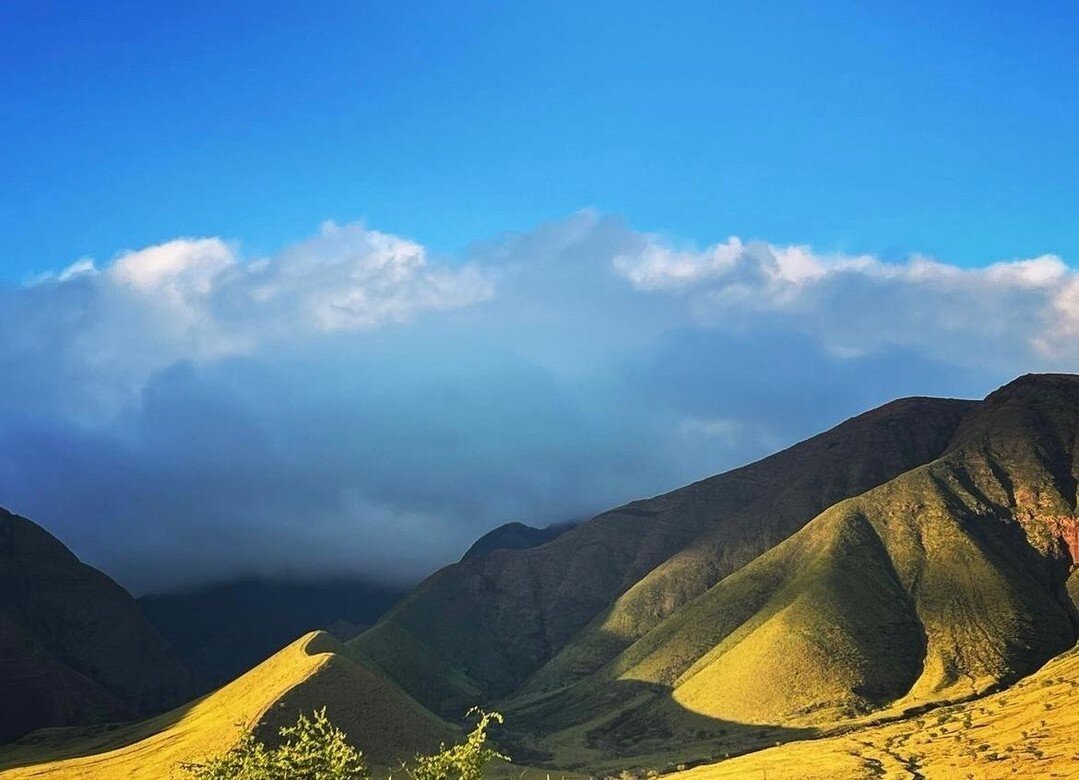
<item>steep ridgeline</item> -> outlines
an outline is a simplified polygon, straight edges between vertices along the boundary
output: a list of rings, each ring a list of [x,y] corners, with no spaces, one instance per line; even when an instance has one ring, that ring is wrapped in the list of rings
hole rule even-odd
[[[176,705],[192,693],[191,678],[173,652],[148,623],[129,594],[102,573],[80,562],[62,543],[29,520],[0,509],[0,741],[6,741],[36,728],[126,719]]]
[[[662,621],[597,673],[573,686],[519,704],[518,721],[538,734],[578,726],[577,749],[646,751],[670,744],[670,734],[685,734],[689,723],[709,725],[712,751],[737,724],[791,729],[827,728],[882,709],[900,711],[925,704],[974,697],[1015,681],[1075,644],[1079,516],[1075,513],[1079,467],[1079,377],[1027,376],[993,393],[962,421],[948,449],[937,459],[824,511],[790,538],[744,566]],[[730,744],[730,752],[744,750],[746,745]]]
[[[732,572],[792,534],[829,505],[877,486],[942,454],[973,402],[915,398],[893,402],[764,460],[652,499],[637,501],[597,516],[542,546],[523,550],[498,550],[451,565],[430,577],[352,645],[416,698],[441,714],[457,715],[472,704],[524,690],[543,690],[580,679],[598,670],[668,616]]]

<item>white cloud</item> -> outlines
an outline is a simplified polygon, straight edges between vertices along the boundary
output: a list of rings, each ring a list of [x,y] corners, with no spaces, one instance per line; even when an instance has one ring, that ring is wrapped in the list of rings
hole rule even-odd
[[[436,311],[464,307],[489,298],[493,293],[493,283],[474,267],[432,266],[422,246],[414,242],[354,225],[340,226],[328,221],[323,225],[319,235],[284,251],[277,264],[260,267],[259,279],[255,295],[262,302],[283,301],[298,308],[309,326],[322,331],[355,331],[408,322],[423,311]]]
[[[324,224],[314,235],[270,256],[251,258],[220,238],[178,239],[98,263],[85,259],[22,287],[0,288],[0,371],[5,378],[0,422],[0,502],[37,518],[90,560],[134,587],[279,569],[309,573],[357,569],[415,577],[463,550],[481,532],[510,518],[541,523],[580,516],[741,464],[901,394],[978,395],[1027,370],[1079,370],[1079,276],[1051,254],[969,270],[919,255],[897,262],[731,238],[701,252],[630,229],[616,219],[586,212],[537,229],[476,244],[464,258],[435,258],[418,242],[355,225]]]
[[[637,253],[615,256],[612,266],[640,291],[687,297],[700,323],[712,326],[745,325],[747,315],[783,317],[787,327],[814,334],[825,347],[839,354],[860,354],[889,346],[908,346],[938,358],[983,365],[1000,359],[1013,364],[1023,354],[1073,362],[1079,355],[1079,347],[1072,336],[1079,330],[1079,276],[1055,255],[995,263],[983,268],[962,268],[916,254],[904,262],[886,262],[868,255],[820,254],[805,246],[776,246],[733,238],[699,252],[672,249],[653,236]]]
[[[50,347],[80,379],[85,397],[74,405],[84,418],[111,414],[135,397],[154,372],[180,361],[206,362],[299,344],[329,333],[357,333],[410,322],[426,313],[467,307],[492,297],[494,284],[475,266],[431,263],[423,247],[411,241],[355,225],[325,223],[316,237],[291,245],[275,256],[245,260],[234,246],[218,238],[183,238],[121,254],[100,270],[91,259],[82,259],[60,272],[40,275],[27,283],[26,294],[39,299],[25,319],[8,321],[8,336],[13,342],[50,340]]]

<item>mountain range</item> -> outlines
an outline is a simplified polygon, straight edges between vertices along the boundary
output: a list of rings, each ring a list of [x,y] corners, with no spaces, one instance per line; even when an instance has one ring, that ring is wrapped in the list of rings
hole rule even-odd
[[[503,748],[526,764],[585,774],[664,771],[701,763],[694,777],[770,776],[924,777],[973,770],[975,776],[1049,776],[1077,758],[1066,746],[1079,732],[1065,704],[1079,685],[1079,667],[1071,650],[1079,633],[1079,515],[1079,377],[1029,374],[977,401],[909,397],[889,403],[763,460],[656,497],[625,504],[545,539],[505,532],[513,544],[484,544],[431,576],[393,606],[375,625],[342,645],[320,633],[285,651],[311,658],[311,646],[349,672],[320,689],[307,666],[273,657],[238,680],[265,679],[254,723],[285,716],[325,695],[331,717],[354,725],[353,740],[384,758],[408,752],[411,726],[389,735],[354,717],[355,702],[384,701],[420,734],[447,734],[467,708],[478,703],[506,712]],[[106,777],[140,745],[168,733],[176,754],[207,749],[207,739],[181,729],[183,711],[114,740],[75,732],[25,738],[0,752],[2,777]]]

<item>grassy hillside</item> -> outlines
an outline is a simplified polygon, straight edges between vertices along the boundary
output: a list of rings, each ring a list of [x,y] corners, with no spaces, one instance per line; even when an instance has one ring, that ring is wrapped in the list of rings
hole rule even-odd
[[[860,493],[937,456],[947,446],[962,416],[974,407],[973,402],[915,398],[896,401],[853,419],[836,428],[773,457],[672,494],[679,497],[676,513],[700,514],[729,489],[728,476],[755,480],[761,490],[705,528],[702,533],[634,583],[526,683],[526,692],[556,688],[595,671],[666,618],[723,578],[790,536],[815,515],[844,498]]]
[[[152,719],[127,726],[89,730],[55,729],[36,732],[19,742],[0,749],[0,778],[47,778],[51,780],[114,780],[119,777],[150,780],[179,776],[179,762],[196,760],[227,750],[245,729],[254,728],[258,737],[272,741],[281,725],[293,724],[299,712],[326,706],[329,717],[349,735],[375,765],[396,766],[399,760],[437,747],[440,741],[454,739],[456,731],[370,669],[325,632],[314,632],[299,639],[232,683],[202,699]]]
[[[939,459],[825,511],[794,536],[742,568],[663,621],[593,677],[546,695],[518,699],[508,707],[523,729],[548,733],[562,751],[611,745],[623,753],[658,751],[696,719],[726,734],[753,726],[791,730],[829,728],[868,713],[972,696],[1012,682],[1076,642],[1075,608],[1069,596],[1069,573],[1073,569],[1079,405],[1079,381],[1070,377],[1040,377],[1021,380],[993,394],[963,422],[947,452]],[[724,738],[725,746],[738,753],[737,742]]]
[[[635,502],[603,514],[544,545],[528,550],[497,550],[440,570],[401,602],[354,644],[418,699],[438,712],[454,713],[476,701],[509,694],[550,662],[523,690],[553,688],[597,670],[655,624],[732,571],[791,534],[825,507],[883,482],[942,453],[970,402],[909,398],[883,407],[762,461],[655,498]]]
[[[936,709],[893,723],[855,730],[841,736],[793,743],[672,775],[677,780],[738,780],[767,777],[771,780],[832,780],[836,778],[977,778],[981,780],[999,780],[1003,778],[1074,778],[1079,760],[1079,651],[1072,650],[1047,664],[1041,670],[1004,691],[974,701]]]

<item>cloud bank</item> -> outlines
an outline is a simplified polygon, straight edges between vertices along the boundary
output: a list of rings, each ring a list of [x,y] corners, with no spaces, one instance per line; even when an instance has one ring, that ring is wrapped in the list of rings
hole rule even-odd
[[[0,503],[46,524],[81,556],[140,593],[241,574],[355,573],[410,581],[457,556],[484,530],[513,518],[539,524],[582,516],[746,462],[901,394],[982,395],[1020,372],[1079,369],[1079,276],[1058,257],[1047,255],[967,269],[917,255],[901,263],[733,238],[703,250],[633,230],[615,218],[584,212],[536,229],[477,242],[463,257],[434,257],[416,242],[357,225],[324,224],[317,234],[268,257],[252,258],[221,238],[183,238],[125,253],[101,264],[86,259],[0,291],[0,363],[8,388],[0,400]]]

